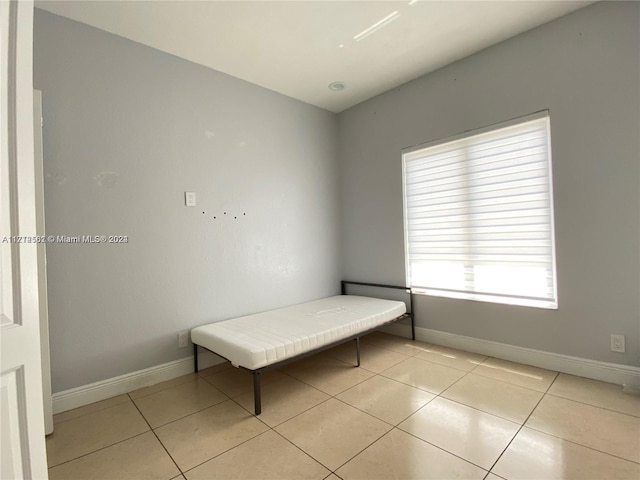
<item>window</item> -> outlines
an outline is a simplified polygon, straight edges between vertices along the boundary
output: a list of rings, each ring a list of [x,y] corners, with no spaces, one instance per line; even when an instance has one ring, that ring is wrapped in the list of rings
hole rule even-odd
[[[402,151],[403,165],[405,248],[407,280],[415,293],[557,309],[549,115],[546,111],[513,121]]]

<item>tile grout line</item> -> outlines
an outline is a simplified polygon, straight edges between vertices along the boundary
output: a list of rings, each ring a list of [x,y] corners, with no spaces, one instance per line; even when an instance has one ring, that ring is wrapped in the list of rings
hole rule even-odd
[[[636,465],[640,465],[640,462],[636,462],[635,460],[630,460],[627,458],[622,457],[618,455],[614,455],[613,453],[605,452],[581,443],[576,442],[572,440],[568,440],[565,438],[559,437],[551,433],[545,432],[536,428],[530,427],[526,427],[535,432],[541,433],[550,437],[556,438],[565,442],[570,443],[579,447],[585,448],[589,450],[600,453],[609,457],[617,458],[617,459],[636,464]]]
[[[381,438],[394,428],[394,426],[372,415],[362,411],[336,397],[350,389],[355,387],[379,375],[378,373],[367,370],[368,372],[373,373],[373,375],[335,394],[331,394],[292,375],[288,374],[291,378],[325,394],[329,397],[315,405],[272,427],[263,422],[273,431],[307,456],[311,458],[330,472],[328,476],[332,474],[338,476],[335,472],[345,464],[342,464],[334,470],[304,450],[292,441],[276,430],[276,428],[313,409],[333,399],[358,410],[365,414],[369,415],[373,418],[389,425],[392,428],[380,437]],[[330,358],[337,360],[347,365],[351,365],[340,358],[330,356]],[[356,456],[362,453],[364,449],[345,462],[346,463]],[[353,368],[361,368],[355,365],[352,365]],[[378,437],[372,444],[379,440]],[[243,409],[248,410],[240,405]],[[365,449],[370,446],[369,444]]]
[[[226,398],[197,410],[172,420],[166,423],[152,427],[138,406],[136,400],[142,399],[168,390],[172,388],[184,385],[191,382],[185,382],[166,388],[145,396],[134,399],[130,397],[130,394],[125,394],[129,396],[130,400],[143,417],[152,430],[160,428],[171,424],[195,414],[200,413],[208,409],[221,404],[232,399],[232,398],[218,388],[211,384],[203,378],[201,379]]]
[[[233,397],[228,397],[228,401],[235,403],[238,407],[247,412],[253,417],[261,423],[268,429],[263,432],[259,433],[249,438],[234,446],[229,448],[210,458],[209,458],[203,462],[198,464],[182,473],[183,475],[187,472],[191,471],[200,466],[244,444],[266,433],[270,430],[274,429],[271,427],[252,413],[236,401]]]
[[[212,383],[205,379],[204,380],[210,385],[225,395],[232,400],[248,394],[252,393],[252,387],[249,388],[238,393],[232,395],[225,392],[223,390]],[[267,385],[271,385],[279,383],[288,379],[286,378],[283,378],[270,381],[267,383],[261,383],[261,388],[265,388]],[[291,376],[283,373],[278,370],[274,370],[274,372],[277,372],[285,376],[292,378]]]
[[[553,385],[561,375],[561,372],[556,372],[556,376],[547,389],[540,400],[529,415],[516,434],[517,435],[524,428],[526,423],[544,398],[548,395],[555,398],[559,398],[595,408],[600,408],[603,410],[630,416],[635,418],[635,416],[616,411],[612,411],[605,408],[588,404],[549,393]],[[525,428],[527,428],[563,441],[612,457],[640,465],[640,462],[636,462],[620,456],[607,452],[573,441],[564,438],[530,426]],[[502,453],[496,462],[502,457]],[[507,447],[510,445],[511,441]]]
[[[101,401],[107,401],[111,399],[122,395],[127,396],[127,399],[115,404],[94,410],[74,417],[69,419],[55,422],[54,419],[54,431],[56,425],[58,425],[80,418],[111,408],[118,406],[131,401],[127,393],[108,398]],[[58,413],[54,416],[63,414],[67,412],[75,410],[76,409],[71,409],[66,411]],[[93,404],[89,404],[76,408],[83,408],[89,406]],[[98,403],[97,401],[93,403]]]
[[[443,396],[442,394],[446,393],[449,389],[459,382],[468,375],[472,373],[472,370],[444,390],[436,396],[445,400],[450,401],[485,414],[490,415],[503,420],[516,424],[520,424],[520,422],[503,416],[496,413],[492,413],[481,409],[481,408],[466,404],[458,400],[453,399]],[[536,393],[541,394],[541,397],[533,408],[532,413],[540,402],[544,397],[546,393],[542,392],[538,391],[540,390],[526,389]],[[497,380],[498,381],[504,384],[518,387],[520,386],[507,382]],[[526,421],[531,413],[525,418],[524,423]],[[491,380],[495,380],[489,377],[483,377]],[[526,388],[525,386],[520,388]]]
[[[285,375],[292,379],[301,383],[328,396],[329,397],[316,404],[283,421],[272,427],[265,422],[260,419],[259,417],[255,416],[253,412],[242,405],[235,399],[250,392],[250,390],[237,395],[233,397],[229,396],[229,400],[233,401],[235,403],[244,410],[248,412],[249,414],[253,416],[262,423],[269,428],[275,431],[275,428],[293,419],[314,408],[324,403],[325,403],[331,399],[335,399],[344,403],[346,403],[335,397],[350,389],[380,374],[366,370],[374,375],[357,383],[333,395],[305,381],[290,374],[283,372],[279,370],[275,370],[280,373]],[[334,357],[330,357],[348,365],[349,363]],[[168,425],[169,423],[173,423],[173,421],[166,424],[164,425]],[[353,366],[355,368],[359,368],[354,365]],[[277,381],[272,383],[277,383]],[[186,418],[185,416],[181,418]],[[284,380],[286,379],[281,379]],[[357,407],[352,407],[355,408]],[[194,412],[197,413],[199,412]],[[373,417],[376,418],[378,417]],[[384,422],[387,423],[389,422]]]
[[[411,433],[399,428],[399,425],[415,414],[419,411],[426,407],[436,398],[442,398],[448,401],[453,401],[451,402],[457,403],[466,407],[471,408],[482,413],[495,416],[496,417],[508,421],[517,425],[518,423],[490,413],[489,412],[485,412],[479,409],[455,401],[442,396],[442,394],[459,382],[464,378],[470,374],[477,368],[489,359],[494,357],[485,356],[484,360],[480,363],[476,364],[471,370],[462,370],[455,367],[452,367],[448,365],[444,365],[424,359],[418,358],[420,360],[437,365],[442,366],[464,372],[464,375],[463,375],[448,386],[439,393],[437,394],[424,390],[425,391],[435,396],[434,398],[418,409],[402,421],[398,423],[398,425],[394,426],[392,430],[396,429],[404,433],[408,434],[417,439],[435,447],[444,452],[462,460],[483,470],[487,472],[486,477],[491,473],[491,469],[495,466],[500,457],[496,461],[492,466],[492,467],[488,470],[481,466],[474,463],[469,460],[462,457],[439,446],[425,440]],[[524,424],[522,424],[520,428],[509,443],[505,448],[506,450],[512,441],[520,430]],[[543,399],[545,394],[544,392],[538,403]],[[399,383],[410,386],[410,387],[417,388],[402,382]],[[554,378],[554,382],[558,375],[558,372],[556,372],[556,376]],[[507,384],[511,384],[508,382],[501,382]],[[551,386],[552,382],[547,389],[548,390]],[[537,403],[532,411],[537,407]],[[489,378],[488,376],[484,378]],[[539,393],[543,393],[538,391],[537,391]],[[412,358],[414,357],[409,357]],[[393,367],[388,367],[391,368]],[[385,375],[380,375],[383,376]],[[387,378],[389,377],[384,377]],[[390,379],[393,380],[395,379]],[[525,388],[527,387],[522,387]],[[418,389],[421,390],[423,389]],[[526,424],[526,419],[525,422]]]
[[[304,380],[294,376],[290,375],[293,378],[305,384],[306,385],[316,389],[328,395],[332,398],[344,392],[349,389],[354,387],[372,378],[378,374],[365,369],[368,372],[373,374],[372,376],[360,381],[357,383],[335,394],[330,393],[320,389],[320,388],[309,383]],[[354,368],[361,368],[354,365],[351,366]]]
[[[81,455],[52,466],[47,466],[48,470],[87,456],[113,446],[127,441],[150,432],[152,432],[169,456],[182,475],[182,471],[164,445],[157,435],[154,429],[139,408],[134,399],[131,398],[130,393],[126,393],[127,400],[111,406],[107,407],[85,414],[58,423],[64,423],[93,414],[112,408],[123,405],[130,402],[141,416],[149,428],[149,430],[118,441]],[[189,416],[225,402],[232,399],[228,398],[227,399],[209,406],[185,416],[154,428],[159,428],[174,422],[185,418]],[[169,387],[139,398],[144,398],[151,395],[165,391],[176,386],[183,385],[190,382],[185,382],[180,384]],[[222,391],[221,393],[226,396]]]
[[[372,376],[357,383],[349,387],[344,390],[339,392],[334,395],[329,394],[329,397],[321,402],[315,405],[280,423],[274,427],[270,426],[261,420],[248,410],[237,402],[234,397],[228,398],[239,406],[264,424],[268,429],[273,431],[303,453],[305,455],[313,459],[332,473],[337,475],[335,472],[340,468],[357,456],[361,454],[365,450],[385,436],[396,428],[396,426],[376,417],[353,406],[336,397],[344,392],[361,384],[377,376],[394,381],[402,385],[408,386],[411,388],[416,388],[402,382],[397,381],[384,376],[379,373],[366,370],[374,374]],[[391,428],[380,437],[364,448],[334,470],[325,465],[307,452],[303,450],[294,443],[279,432],[275,428],[320,405],[330,400],[331,399],[335,399],[341,403],[356,409],[367,415],[384,423]],[[198,465],[187,471],[189,471],[219,456],[224,454],[245,443],[265,433],[265,431],[235,446],[228,449]],[[286,375],[323,393],[327,394],[327,393],[310,384],[309,384],[302,380],[289,374],[284,374]],[[426,391],[428,393],[435,396],[433,398],[439,397],[439,395]],[[466,370],[465,375],[453,383],[455,383],[465,376],[470,372]],[[445,452],[451,454],[451,453],[441,448],[436,446],[436,447]],[[472,464],[471,462],[460,457],[458,458]],[[342,362],[348,364],[341,359],[336,359]],[[415,412],[409,415],[409,416],[413,415]],[[409,355],[407,358],[411,358]],[[425,391],[421,389],[417,390]],[[428,403],[434,399],[431,399]],[[389,367],[390,369],[393,365]],[[420,439],[418,440],[425,441]],[[479,468],[483,467],[478,466]],[[403,430],[397,429],[401,431]]]
[[[153,429],[158,429],[166,426],[181,420],[183,420],[188,417],[202,412],[208,409],[222,404],[233,399],[227,397],[227,398],[202,408],[180,417],[172,420],[166,423],[153,427],[149,426]],[[135,406],[135,401],[134,404]],[[137,409],[137,404],[136,407]]]
[[[180,473],[180,475],[184,473],[164,444],[160,439],[155,431],[139,408],[135,403],[131,397],[127,394],[131,400],[137,410],[149,427],[155,438],[159,442],[163,449],[169,457]]]
[[[240,404],[232,398],[231,400],[235,402],[239,407],[246,411],[252,416],[269,428],[275,430],[275,428],[280,426],[289,421],[318,406],[328,401],[334,397],[329,396],[329,397],[297,414],[283,421],[272,427],[264,421],[257,416],[252,411]]]
[[[399,430],[404,431],[399,428],[400,423],[401,424],[417,413],[420,410],[428,405],[434,400],[439,397],[437,396],[439,395],[431,394],[435,396],[431,399],[422,406],[416,410],[406,417],[401,420],[398,424],[394,425],[394,428],[398,428]]]
[[[306,455],[311,458],[325,468],[330,472],[329,476],[334,472],[328,467],[322,463],[317,459],[306,452],[294,443],[272,427],[252,413],[252,412],[237,402],[233,397],[229,399],[263,424],[268,429],[222,452],[187,470],[187,472],[192,470],[226,453],[270,431],[272,431],[284,439],[289,443]],[[321,402],[286,420],[276,425],[276,427],[281,425],[294,418],[328,401],[334,397],[329,397]],[[296,379],[294,377],[290,377]]]
[[[46,470],[50,470],[57,467],[65,464],[70,463],[81,458],[85,457],[114,446],[132,439],[143,435],[149,433],[150,429],[146,431],[127,438],[105,446],[99,448],[90,452],[86,453],[65,461],[52,466],[48,466]]]
[[[559,376],[559,372],[556,372],[554,378],[545,391],[542,396],[539,400],[513,436],[502,451],[489,470],[489,472],[493,472],[492,471],[513,442],[525,426],[528,421],[540,404],[544,399],[552,385],[553,385]]]
[[[278,435],[297,449],[305,455],[312,459],[330,472],[326,478],[332,475],[330,474],[335,474],[335,471],[307,452],[300,447],[292,441],[276,430],[272,427],[272,431]]]
[[[389,423],[388,421],[376,416],[372,413],[368,412],[345,401],[340,398],[336,397],[333,397],[334,399],[343,404],[349,407],[354,408],[360,412],[382,422],[387,424],[388,425],[392,428],[396,426],[392,423]]]
[[[483,467],[469,460],[464,458],[459,455],[449,451],[440,446],[423,439],[412,433],[404,430],[398,427],[393,427],[403,433],[407,434],[416,439],[438,449],[439,450],[447,454],[457,458],[471,465],[475,466],[488,473],[491,472],[484,467]]]
[[[268,429],[253,436],[245,440],[238,444],[223,451],[190,468],[180,473],[185,474],[192,471],[197,468],[219,457],[252,440],[268,432],[270,428],[267,425]]]
[[[394,425],[387,422],[357,408],[341,400],[337,396],[352,388],[380,375],[380,373],[374,372],[363,367],[363,369],[373,374],[372,376],[357,383],[333,395],[326,392],[294,376],[289,374],[290,377],[329,396],[328,398],[317,404],[307,409],[280,423],[274,427],[268,427],[273,431],[307,456],[311,458],[331,472],[328,476],[332,474],[338,476],[335,472],[344,465],[382,438],[395,428]],[[329,401],[329,400],[334,399],[341,403],[355,409],[380,421],[391,427],[388,431],[368,445],[344,463],[340,465],[335,469],[329,467],[307,452],[297,445],[292,441],[276,430],[276,427],[280,426],[318,406]],[[329,355],[330,358],[337,360],[348,365],[351,364],[342,359]],[[360,368],[360,366],[351,365],[355,368]],[[407,359],[404,359],[397,363],[399,363]],[[411,358],[411,355],[406,358]]]
[[[434,400],[438,398],[442,398],[446,400],[451,401],[486,414],[491,415],[490,413],[459,403],[441,396],[441,394],[446,391],[464,378],[479,366],[481,364],[477,364],[473,369],[466,371],[464,375],[455,381],[450,385],[437,394],[428,391],[435,397],[428,402],[406,418],[396,426],[394,428],[434,447],[465,462],[475,466],[487,472],[487,476],[491,471],[479,465],[452,452],[451,452],[440,446],[423,439],[412,433],[400,428],[399,425],[418,412],[429,405]],[[484,361],[491,357],[486,357]],[[436,363],[423,360],[431,363]],[[463,370],[457,369],[455,369],[461,371]],[[452,367],[447,367],[450,368],[456,368]],[[442,366],[444,365],[436,364]]]
[[[187,379],[183,382],[178,383],[174,385],[167,386],[151,393],[146,394],[139,397],[134,398],[130,395],[136,391],[136,390],[121,395],[128,397],[124,400],[123,401],[116,404],[101,408],[92,412],[90,412],[58,423],[64,423],[69,421],[96,413],[102,411],[131,402],[141,415],[149,427],[152,432],[156,428],[160,428],[193,415],[201,412],[207,409],[225,402],[226,401],[231,400],[243,409],[244,407],[234,400],[234,398],[222,391],[217,387],[209,382],[204,375],[200,372],[195,372],[186,375],[193,376],[191,379]],[[137,405],[136,400],[140,400],[147,397],[164,392],[170,389],[190,383],[196,382],[199,379],[204,380],[208,384],[218,391],[227,398],[218,402],[186,415],[173,420],[164,424],[152,427],[146,418]],[[336,398],[338,394],[339,395],[350,389],[367,381],[368,380],[377,376],[382,376],[381,373],[366,369],[365,367],[361,367],[365,370],[373,374],[372,376],[366,379],[359,382],[348,388],[333,395],[323,391],[312,385],[294,376],[278,370],[281,374],[288,376],[317,390],[327,395],[331,398],[335,398],[340,401],[340,399]],[[374,344],[372,346],[406,356],[407,358],[400,361],[399,363],[412,357],[420,353],[420,351],[416,352],[412,355],[408,355],[401,352],[399,352]],[[330,357],[348,365],[350,365],[350,362],[346,361],[339,357],[332,356]],[[209,376],[215,375],[217,373],[222,373],[230,368],[223,368]],[[139,435],[135,435],[127,439],[116,442],[110,445],[111,446]],[[389,367],[382,371],[384,371],[398,364],[394,364]],[[246,394],[248,392],[243,392],[235,397]],[[316,405],[320,405],[329,399],[327,399]],[[261,422],[271,429],[272,428],[264,422]],[[404,385],[411,386],[402,382],[397,382]],[[277,425],[278,426],[289,420],[286,420]],[[108,447],[103,447],[95,451],[97,451]],[[149,388],[154,387],[153,386],[143,388]],[[296,415],[297,416],[305,412],[301,412],[300,414]],[[427,392],[428,393],[433,394],[433,392]],[[385,420],[379,419],[383,422]],[[397,380],[391,379],[389,379],[395,381]],[[310,409],[304,410],[306,411]]]
[[[156,383],[156,384],[134,390],[130,392],[124,393],[129,397],[131,401],[139,400],[170,389],[179,386],[189,383],[197,381],[199,375],[193,371],[192,373],[184,375],[165,381]],[[190,375],[188,376],[193,376],[193,378],[186,381],[170,385],[153,392],[145,394],[135,398],[130,395],[144,388],[151,388],[164,383],[170,382],[175,379]],[[204,380],[201,376],[200,378]]]
[[[337,394],[332,397],[346,405],[356,409],[361,412],[370,416],[391,426],[391,429],[386,432],[381,436],[338,467],[332,472],[334,473],[363,452],[372,445],[376,443],[395,429],[408,434],[419,440],[435,447],[468,463],[476,466],[487,472],[487,476],[489,471],[480,466],[473,463],[438,446],[424,440],[399,428],[400,424],[423,408],[424,408],[435,399],[441,396],[440,395],[385,376],[382,373],[411,358],[413,358],[421,352],[417,352],[413,355],[407,355],[407,358],[379,372],[373,372],[373,376]],[[337,396],[364,382],[376,377],[376,376],[394,381],[400,384],[434,395],[434,397],[417,410],[406,417],[396,425],[391,424],[388,422],[345,402],[337,397]],[[422,358],[417,358],[419,360],[464,372],[465,374],[439,393],[442,393],[468,375],[473,370],[481,364],[476,365],[472,370],[463,370],[445,365],[438,364]],[[484,361],[491,357],[485,357]]]
[[[108,448],[127,441],[150,432],[152,432],[155,437],[174,464],[180,473],[177,475],[179,476],[185,473],[179,466],[158,436],[155,430],[203,411],[226,402],[227,401],[232,401],[245,410],[245,409],[226,394],[207,381],[206,383],[210,385],[227,398],[196,411],[153,428],[136,403],[135,399],[142,399],[155,394],[160,393],[178,386],[197,381],[197,377],[184,382],[164,388],[152,393],[133,399],[129,392],[121,395],[126,395],[127,399],[119,403],[60,422],[58,423],[65,423],[69,421],[125,404],[131,402],[148,426],[149,430],[118,441],[52,466],[46,468],[49,470]],[[207,460],[208,461],[240,445],[266,432],[263,432],[231,448]],[[256,417],[263,424],[269,429],[273,429],[271,427]],[[195,374],[200,378],[205,381],[207,380],[198,374]]]
[[[226,370],[232,369],[229,367],[208,375],[203,375],[199,372],[194,372],[190,374],[186,374],[185,376],[189,375],[193,375],[194,377],[190,379],[187,379],[183,382],[182,382],[162,388],[156,391],[134,398],[130,395],[140,389],[138,389],[120,395],[126,396],[127,398],[121,402],[108,406],[86,413],[77,416],[69,419],[57,422],[56,424],[60,424],[68,422],[77,418],[80,418],[101,411],[117,406],[121,405],[130,401],[135,404],[135,401],[169,390],[169,389],[197,381],[198,378],[206,382],[210,385],[215,388],[230,399],[246,394],[248,392],[243,392],[233,397],[221,390],[213,384],[207,380],[207,377],[213,376],[219,373],[222,373]],[[397,363],[388,367],[380,372],[376,372],[362,367],[366,371],[374,374],[374,376],[379,375],[383,372],[402,362],[419,354],[422,351],[418,351],[410,355],[388,348],[373,344],[373,346],[389,351],[407,356],[407,359],[404,359]],[[327,392],[325,392],[312,385],[307,383],[300,379],[290,374],[284,372],[280,370],[275,370],[284,375],[293,378],[306,384],[316,389],[321,391],[326,394],[331,395]],[[414,387],[389,377],[384,377],[389,379],[408,386],[433,394],[434,393],[423,389],[419,389],[418,387]],[[345,391],[358,385],[370,379],[367,379],[360,382],[333,396],[339,395]],[[346,364],[351,364],[338,357],[331,356],[331,358],[338,360]],[[180,419],[185,418],[191,414],[185,416],[167,423],[167,424],[160,425],[154,428],[166,425]],[[433,363],[439,365],[435,362],[431,362],[425,359],[419,359]],[[205,408],[194,413],[201,411],[210,407],[205,407]],[[150,385],[152,386],[142,388],[150,388],[156,385]],[[455,367],[448,367],[451,368],[455,368],[458,370],[462,370]],[[111,398],[103,400],[104,401],[111,400],[109,399]],[[526,386],[521,388],[527,388]],[[559,398],[565,398],[564,396]],[[82,406],[77,408],[83,408]],[[603,406],[598,408],[604,408]],[[617,412],[620,413],[625,413],[623,412]],[[114,396],[113,398],[118,397]],[[213,404],[212,406],[217,404]],[[74,409],[68,410],[70,411]]]
[[[622,415],[624,415],[640,419],[640,413],[637,415],[635,415],[601,406],[588,403],[578,400],[571,398],[566,397],[556,394],[547,392],[545,394],[553,397],[574,402],[583,405],[601,409],[612,413],[616,413]]]
[[[397,428],[397,425],[390,424],[390,423],[358,408],[351,405],[337,397],[339,395],[352,388],[354,388],[362,383],[374,378],[377,376],[394,381],[400,384],[408,386],[411,388],[418,388],[385,376],[381,373],[398,364],[395,364],[390,366],[386,369],[379,372],[375,372],[367,369],[363,367],[363,369],[373,373],[373,376],[369,377],[369,378],[357,383],[343,391],[339,392],[334,395],[330,394],[330,398],[334,398],[344,404],[354,408],[383,422],[387,424],[392,426],[391,430],[390,430],[381,437],[372,443],[372,444],[378,441],[379,439],[384,437],[384,436],[395,428]],[[556,380],[560,374],[557,372],[555,372],[554,380],[551,383],[547,388],[545,392],[514,384],[498,379],[481,375],[480,376],[502,383],[530,390],[533,392],[542,393],[542,396],[530,413],[524,421],[514,436],[498,458],[491,468],[493,468],[504,452],[506,451],[513,440],[525,425],[528,419],[535,410],[544,397],[547,395],[558,396],[548,393],[551,386]],[[435,394],[434,398],[440,397],[447,399],[441,395],[446,392],[450,388],[471,373],[481,365],[488,359],[493,358],[489,356],[486,356],[482,363],[476,365],[470,370],[463,370],[465,374],[448,387],[438,394]],[[407,358],[397,363],[399,363],[410,358],[414,357],[420,353],[419,351],[414,353],[413,355],[408,355],[403,352],[397,352],[391,349],[387,348],[377,345],[372,345],[379,348],[398,353],[405,355]],[[268,427],[275,432],[275,427],[276,427],[290,420],[315,407],[314,406],[284,421],[274,427]],[[316,387],[294,376],[289,374],[285,374],[313,388],[321,391],[326,394],[328,392],[324,392]],[[310,456],[308,453],[301,449],[296,445],[285,437],[280,434],[276,430],[276,434],[277,433],[305,454],[317,461],[314,457]],[[468,405],[463,404],[454,400],[448,399],[447,400],[455,402],[481,412],[492,415],[492,414]],[[520,422],[514,422],[513,420],[502,417],[498,415],[493,415],[500,418],[513,423],[517,424]],[[415,412],[414,412],[407,417],[408,418],[424,407],[434,399],[432,399]],[[350,461],[371,445],[369,445],[364,449],[353,457],[348,460],[345,464]],[[340,358],[336,357],[330,357],[345,363],[349,363]],[[467,462],[473,464],[473,463],[461,457],[457,457]],[[421,360],[428,361],[426,362],[437,364],[436,362],[431,362],[425,359],[419,358]],[[620,457],[616,457],[633,463],[637,463],[630,460],[624,459]],[[459,370],[455,367],[452,367],[448,365],[441,365]],[[435,446],[450,454],[452,453],[434,445]],[[584,404],[598,408],[602,408],[594,405]],[[599,451],[590,447],[583,446],[592,450]],[[602,451],[601,453],[608,455],[615,456]],[[316,405],[317,406],[329,400],[328,399]],[[624,412],[611,411],[617,413],[625,414]],[[403,421],[407,419],[406,418],[397,424],[399,425]],[[433,392],[425,391],[433,395]],[[340,468],[345,465],[343,464],[337,468]],[[327,467],[320,462],[317,462],[326,467]],[[567,400],[576,401],[571,399],[565,399]],[[476,465],[480,468],[485,469],[478,465]],[[609,409],[603,408],[605,411]],[[633,416],[633,415],[626,414],[626,415]],[[417,438],[422,441],[425,440]],[[399,430],[404,432],[403,430],[399,429]],[[575,443],[574,441],[569,443]],[[488,476],[490,469],[487,474]],[[418,389],[424,391],[426,390]],[[333,472],[335,475],[335,470]],[[453,454],[451,455],[458,456]]]
[[[528,425],[526,428],[545,435],[549,436],[580,447],[600,453],[604,455],[635,464],[640,465],[640,463],[611,453],[600,450],[590,446],[579,443],[575,441],[569,440],[547,432],[534,428]]]
[[[376,439],[359,451],[356,454],[349,458],[343,463],[336,468],[333,472],[333,473],[337,475],[335,472],[346,465],[346,464],[350,462],[365,451],[366,450],[386,436],[396,428],[397,427],[391,426],[392,427],[378,438]]]
[[[329,479],[332,475],[339,479],[339,480],[343,480],[343,477],[341,477],[334,472],[331,472],[330,474],[323,478],[325,479],[322,480],[326,480]]]
[[[396,426],[388,421],[378,417],[373,414],[366,411],[356,406],[352,405],[345,401],[339,398],[335,397],[333,397],[335,400],[347,406],[355,409],[362,413],[371,417],[376,420],[380,421],[384,423],[392,428]]]
[[[501,420],[512,423],[516,425],[522,425],[519,421],[515,421],[511,419],[498,415],[494,413],[488,412],[477,407],[465,404],[457,400],[449,399],[449,398],[438,395],[442,399],[459,405],[476,411],[484,414],[489,415]],[[543,395],[538,402],[545,396]],[[537,407],[537,403],[533,408]]]
[[[233,398],[211,383],[201,373],[194,373],[195,377],[185,381],[133,399],[130,392],[125,394],[127,399],[120,402],[58,423],[60,424],[115,407],[123,405],[130,401],[143,418],[148,426],[149,430],[114,443],[50,467],[49,470],[143,435],[151,431],[162,446],[180,472],[178,476],[182,475],[263,435],[270,431],[274,432],[305,455],[324,467],[330,472],[328,476],[334,475],[338,476],[336,472],[373,445],[395,430],[409,435],[465,462],[476,466],[486,472],[485,479],[491,474],[493,469],[504,455],[546,396],[558,398],[610,412],[637,418],[637,416],[561,396],[550,392],[551,388],[559,379],[560,373],[556,372],[551,382],[544,392],[473,372],[488,360],[495,357],[486,356],[482,362],[477,364],[469,371],[417,357],[423,350],[418,350],[412,354],[400,352],[373,343],[369,345],[379,349],[395,353],[407,357],[377,372],[360,367],[373,375],[334,394],[330,394],[307,382],[288,373],[276,370],[281,374],[288,378],[295,380],[326,395],[327,398],[272,427],[246,408],[239,404],[236,398],[249,392],[242,393]],[[436,398],[442,398],[489,415],[520,425],[491,467],[487,469],[410,433],[400,429],[399,425],[428,405]],[[386,424],[390,429],[336,468],[332,469],[328,467],[280,433],[276,429],[285,423],[331,400],[335,399],[339,402]],[[226,450],[187,470],[183,471],[159,438],[155,430],[224,403],[230,400],[265,426],[266,430]],[[543,394],[522,423],[518,422],[442,396],[455,385],[471,374],[491,380]],[[434,396],[430,400],[395,425],[344,401],[337,396],[377,377],[390,380],[399,384],[425,392]],[[223,395],[225,399],[184,416],[153,428],[136,403],[136,401],[181,385],[199,380],[203,380]],[[462,376],[437,394],[414,386],[386,376],[382,373],[413,357],[431,364],[464,372]],[[640,463],[572,441],[563,438],[531,427],[527,428],[569,443],[615,458],[635,464]],[[327,355],[332,359],[356,368],[353,364],[338,357]],[[222,369],[207,377],[226,371]],[[272,383],[285,380],[284,378]]]
[[[119,396],[126,396],[126,399],[118,403],[100,408],[65,420],[59,421],[54,423],[54,426],[61,424],[96,413],[111,408],[130,402],[135,404],[135,400],[139,400],[155,394],[163,392],[172,388],[196,381],[195,377],[194,379],[190,380],[166,387],[154,392],[134,398],[130,395],[140,389],[138,389],[108,398],[100,401],[104,402]],[[70,409],[55,415],[59,415],[76,409]],[[81,406],[76,408],[83,408],[92,405],[93,403]],[[206,381],[206,377],[199,376],[202,380]],[[219,389],[207,381],[210,385],[219,390]],[[142,388],[150,388],[156,385],[150,385],[152,386]],[[165,382],[159,382],[157,385]],[[191,373],[186,375],[192,375]],[[221,391],[221,393],[225,393]]]
[[[544,391],[538,390],[533,388],[521,385],[504,380],[489,376],[478,373],[474,371],[478,368],[482,366],[482,364],[477,364],[473,369],[467,372],[483,378],[483,379],[487,379],[505,384],[510,385],[517,388],[521,388],[530,391],[542,394],[544,395],[550,387],[555,381],[555,376],[548,388]],[[555,372],[551,370],[548,371],[556,374],[556,376],[561,372]],[[487,359],[495,358],[497,357],[487,357]],[[527,366],[529,365],[521,364]],[[538,368],[537,366],[533,368]]]
[[[435,396],[432,399],[412,413],[396,425],[391,424],[367,412],[365,412],[347,403],[336,397],[344,391],[332,397],[343,403],[387,424],[393,427],[388,431],[337,468],[333,473],[348,463],[372,445],[374,444],[387,435],[395,429],[408,434],[419,440],[435,447],[468,463],[476,466],[487,472],[487,476],[490,471],[489,471],[480,466],[473,463],[438,446],[424,440],[399,428],[398,425],[425,407],[435,399],[442,393],[465,377],[481,364],[476,365],[473,369],[467,371],[444,365],[438,364],[425,359],[419,358],[418,359],[426,362],[464,372],[463,376],[459,378],[443,390],[438,394],[425,390],[419,388],[382,375],[386,371],[403,362],[418,355],[421,352],[417,352],[413,355],[407,356],[407,358],[379,372],[373,372],[375,375],[364,381],[369,380],[377,376],[394,381],[403,385],[423,391]],[[346,391],[364,382],[363,381],[346,390]],[[491,357],[486,356],[483,362]]]
[[[501,480],[508,480],[503,477],[496,474],[494,472],[488,471],[483,480],[487,480],[489,477],[489,475],[492,475]]]

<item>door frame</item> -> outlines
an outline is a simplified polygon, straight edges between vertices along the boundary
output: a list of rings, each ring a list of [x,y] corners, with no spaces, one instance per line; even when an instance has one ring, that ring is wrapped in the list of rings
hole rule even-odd
[[[37,244],[38,266],[38,284],[39,300],[42,377],[45,434],[48,435],[54,431],[52,397],[48,316],[47,274],[46,263],[46,241]],[[42,91],[34,90],[33,115],[34,135],[35,173],[36,228],[37,237],[45,238],[46,234],[45,223],[44,189],[43,134]]]
[[[0,473],[1,478],[47,478],[47,467],[44,429],[39,300],[38,289],[38,262],[36,236],[36,211],[33,106],[33,23],[34,5],[32,0],[0,1],[0,137],[0,396],[0,454],[2,458]]]

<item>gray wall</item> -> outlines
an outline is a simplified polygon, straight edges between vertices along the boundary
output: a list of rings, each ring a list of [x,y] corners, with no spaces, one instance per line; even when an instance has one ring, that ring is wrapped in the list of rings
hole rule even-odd
[[[38,9],[35,16],[34,86],[43,91],[46,230],[52,235],[129,235],[128,245],[49,245],[47,251],[53,392],[57,392],[188,356],[191,349],[177,349],[177,333],[196,325],[339,293],[339,185],[337,177],[337,118],[333,114],[223,74]],[[184,190],[197,192],[198,208],[184,207]]]
[[[640,4],[602,2],[578,11],[488,49],[350,109],[339,116],[342,193],[342,236],[343,276],[360,280],[405,283],[400,149],[546,109],[550,110],[552,139],[559,307],[558,311],[422,296],[416,304],[417,324],[421,327],[568,355],[628,365],[640,365],[640,242],[639,237],[640,205],[639,185],[640,77]],[[626,334],[626,354],[609,352],[609,334]]]

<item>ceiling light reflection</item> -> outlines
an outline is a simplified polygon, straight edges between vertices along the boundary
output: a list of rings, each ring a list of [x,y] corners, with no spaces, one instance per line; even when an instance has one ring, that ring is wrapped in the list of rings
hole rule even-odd
[[[354,36],[353,38],[355,41],[359,41],[363,39],[397,19],[400,15],[398,11],[394,11],[394,12],[377,22],[365,30]]]

